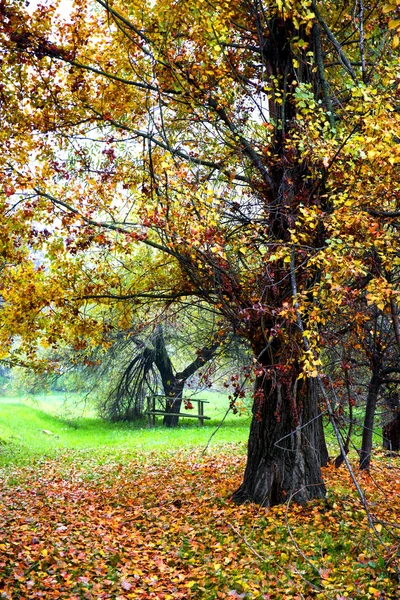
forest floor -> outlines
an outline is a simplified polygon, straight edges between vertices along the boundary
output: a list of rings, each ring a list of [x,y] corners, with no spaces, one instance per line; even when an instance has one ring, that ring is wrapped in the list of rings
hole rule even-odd
[[[360,477],[382,543],[369,528],[366,517],[343,466],[337,471],[332,465],[323,470],[328,492],[327,501],[317,501],[301,507],[294,504],[266,509],[251,505],[236,507],[230,501],[230,494],[239,485],[244,465],[243,450],[233,444],[203,457],[196,451],[148,453],[134,459],[98,461],[96,456],[78,451],[50,459],[43,458],[30,466],[4,469],[0,476],[0,599],[60,598],[72,600],[89,599],[257,598],[263,599],[308,598],[336,599],[351,598],[400,598],[396,568],[400,506],[399,464],[383,457],[375,458],[372,474]]]
[[[331,463],[324,471],[328,499],[301,506],[292,503],[267,509],[252,505],[236,507],[229,498],[240,483],[244,468],[246,445],[243,440],[225,441],[223,433],[203,456],[204,443],[189,444],[179,450],[177,438],[151,448],[142,443],[135,450],[134,442],[92,446],[75,444],[46,446],[49,435],[37,431],[44,423],[34,422],[37,438],[43,444],[41,453],[36,446],[25,462],[20,454],[29,447],[21,427],[17,438],[0,446],[4,458],[0,472],[0,598],[15,600],[39,598],[72,600],[189,599],[313,599],[395,599],[400,597],[398,581],[400,493],[400,459],[376,450],[370,474],[356,472],[367,499],[375,529],[371,529],[344,465],[337,470]],[[205,429],[193,425],[180,429],[185,435]],[[20,453],[11,451],[19,442],[22,449]],[[63,436],[61,427],[54,435]]]

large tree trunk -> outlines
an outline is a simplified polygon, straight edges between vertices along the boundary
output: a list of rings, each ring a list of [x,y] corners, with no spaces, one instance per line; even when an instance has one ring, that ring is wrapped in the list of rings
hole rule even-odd
[[[321,498],[325,496],[325,488],[321,474],[321,460],[327,458],[321,454],[321,426],[319,422],[321,418],[317,402],[316,385],[315,380],[311,379],[296,380],[299,373],[292,373],[288,382],[288,377],[282,377],[282,382],[273,384],[270,380],[263,382],[261,378],[257,379],[252,421],[248,446],[248,457],[243,482],[232,498],[235,503],[240,504],[250,500],[266,507],[286,502],[290,499],[298,503],[303,503],[314,498]]]
[[[360,470],[369,470],[372,448],[373,430],[376,407],[378,400],[379,391],[381,384],[381,379],[377,373],[373,372],[369,385],[363,429],[362,441],[362,445],[360,453]]]

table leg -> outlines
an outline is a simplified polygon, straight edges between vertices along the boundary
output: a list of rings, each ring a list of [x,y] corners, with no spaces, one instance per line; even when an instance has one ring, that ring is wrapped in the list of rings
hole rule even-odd
[[[204,414],[204,403],[201,401],[199,401],[199,415],[203,416]],[[199,425],[202,426],[204,425],[204,419],[200,417],[199,420]]]

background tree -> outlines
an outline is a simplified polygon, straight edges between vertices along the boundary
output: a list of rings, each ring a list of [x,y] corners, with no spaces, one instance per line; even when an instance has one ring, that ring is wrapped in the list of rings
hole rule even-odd
[[[165,411],[172,414],[164,416],[164,426],[173,427],[178,424],[179,416],[174,416],[180,412],[183,399],[183,391],[189,379],[212,359],[216,357],[217,351],[221,349],[221,339],[212,343],[212,332],[207,327],[207,323],[203,322],[204,327],[207,331],[209,338],[209,345],[195,350],[193,360],[188,363],[184,361],[185,366],[178,370],[174,367],[173,363],[179,364],[182,360],[176,350],[171,349],[171,340],[168,348],[165,333],[165,325],[158,324],[149,335],[141,339],[131,339],[130,347],[134,347],[132,358],[119,375],[117,385],[112,387],[107,397],[101,404],[101,415],[114,421],[125,420],[131,420],[143,415],[146,404],[147,395],[162,395],[170,399],[165,402]],[[189,343],[190,335],[188,331],[185,336],[185,356],[187,356],[193,344],[193,339]],[[173,343],[175,333],[169,324],[168,330]],[[185,326],[181,321],[177,328]]]
[[[352,311],[346,315],[346,310],[339,314],[336,323],[329,322],[324,337],[324,371],[328,383],[326,387],[332,398],[332,403],[335,407],[335,418],[338,425],[348,428],[344,437],[344,447],[347,454],[352,446],[360,455],[360,469],[369,470],[373,440],[373,435],[377,430],[374,424],[379,401],[384,412],[389,411],[390,391],[396,384],[400,367],[399,356],[391,310],[381,304],[381,309],[376,306],[367,306],[368,296],[364,290],[369,278],[365,278],[365,286],[354,285],[347,288],[347,298],[344,305],[353,305],[355,293],[360,303],[364,300],[364,310],[359,309],[355,320],[347,321],[346,316],[355,314]],[[336,460],[336,467],[344,462],[342,453]],[[354,434],[361,435],[361,444],[355,442],[353,438]]]
[[[252,346],[256,379],[255,398],[244,481],[234,496],[236,503],[251,500],[267,505],[284,502],[289,496],[300,502],[325,495],[320,469],[317,388],[320,366],[319,351],[324,323],[342,307],[344,287],[351,278],[365,274],[365,248],[375,248],[383,265],[397,263],[398,165],[397,60],[391,48],[397,46],[397,6],[358,3],[356,9],[341,1],[329,6],[329,15],[317,2],[305,0],[189,2],[123,3],[77,2],[69,23],[61,25],[54,7],[40,7],[30,20],[18,3],[1,1],[1,43],[7,54],[1,69],[6,149],[1,158],[3,186],[12,191],[8,201],[16,212],[30,210],[33,218],[51,226],[51,234],[42,245],[51,264],[45,276],[35,273],[35,318],[27,302],[33,297],[27,282],[11,269],[2,292],[17,314],[28,314],[30,337],[48,337],[49,322],[59,336],[103,336],[98,316],[115,302],[134,301],[136,309],[151,301],[155,311],[200,300]],[[396,290],[395,284],[374,275],[366,288],[373,304],[389,306]],[[129,264],[129,285],[126,289],[103,258],[102,251]],[[97,248],[90,275],[78,270],[83,253]],[[17,324],[3,310],[3,318],[13,332]],[[139,251],[148,270],[135,265]],[[78,328],[71,318],[84,314]],[[357,315],[356,302],[345,309]]]
[[[391,451],[400,451],[400,405],[399,386],[397,385],[388,386],[388,387],[385,399],[386,414],[385,423],[382,429],[383,447]]]

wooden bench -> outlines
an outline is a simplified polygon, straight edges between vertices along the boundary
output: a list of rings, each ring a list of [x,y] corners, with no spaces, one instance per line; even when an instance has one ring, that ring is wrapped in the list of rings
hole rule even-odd
[[[160,395],[148,396],[148,408],[146,413],[148,417],[148,427],[155,426],[155,421],[157,416],[174,416],[180,418],[197,418],[199,422],[199,426],[204,426],[204,420],[209,420],[210,418],[204,414],[204,404],[209,403],[207,400],[195,398],[191,398],[188,402],[192,403],[197,402],[198,406],[198,414],[193,414],[178,412],[180,413],[173,413],[166,411],[167,402],[171,402],[173,399]],[[161,409],[157,407],[157,402],[161,405]],[[181,401],[185,403],[185,400]]]

